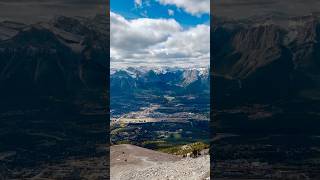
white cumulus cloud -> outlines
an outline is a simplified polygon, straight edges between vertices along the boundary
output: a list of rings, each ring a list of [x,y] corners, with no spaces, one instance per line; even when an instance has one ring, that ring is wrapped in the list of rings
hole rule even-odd
[[[160,4],[167,5],[174,5],[178,7],[178,8],[182,8],[185,12],[198,16],[204,14],[209,14],[210,12],[210,0],[157,0]]]
[[[130,20],[126,19],[118,14],[111,12],[111,32],[110,36],[111,44],[111,67],[128,66],[177,66],[208,65],[210,56],[210,27],[207,25],[200,25],[189,28],[183,28],[175,19],[158,19],[142,18]]]

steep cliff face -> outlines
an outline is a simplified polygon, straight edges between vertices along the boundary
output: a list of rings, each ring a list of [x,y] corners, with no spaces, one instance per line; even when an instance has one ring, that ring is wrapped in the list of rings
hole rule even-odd
[[[105,88],[105,84],[107,71],[107,60],[109,55],[108,44],[108,32],[103,31],[100,26],[107,26],[107,20],[106,16],[97,16],[93,19],[83,18],[58,17],[49,22],[28,25],[1,23],[1,27],[5,28],[12,27],[15,33],[0,41],[0,81],[1,85],[0,90],[2,95],[6,96],[17,93],[28,95],[44,95],[63,96],[85,89]],[[109,29],[103,28],[107,31]]]
[[[98,16],[91,18],[73,18],[61,16],[49,21],[29,25],[8,21],[0,23],[0,121],[1,125],[0,132],[0,154],[10,154],[1,159],[0,176],[6,179],[22,179],[27,176],[31,178],[40,177],[53,179],[66,178],[85,178],[84,176],[101,178],[106,179],[106,171],[95,175],[97,171],[102,172],[99,168],[99,163],[103,164],[107,156],[105,149],[108,137],[106,131],[108,115],[107,110],[107,83],[109,47],[108,48],[109,37],[108,20],[106,16]],[[78,169],[82,166],[87,166],[85,172],[81,173],[74,176],[74,168]],[[80,162],[75,163],[75,159],[91,159],[84,165]],[[71,164],[66,160],[72,157]],[[89,164],[94,160],[96,164]],[[55,173],[50,173],[53,168]],[[105,170],[109,169],[103,165]]]
[[[224,78],[226,81],[231,79],[239,82],[238,90],[240,90],[242,95],[248,94],[254,99],[258,99],[265,98],[265,99],[285,97],[296,93],[302,89],[320,85],[318,80],[320,51],[319,47],[319,34],[320,30],[319,17],[310,14],[310,16],[287,18],[281,18],[281,21],[277,19],[268,20],[236,21],[217,21],[212,31],[212,41],[213,51],[212,58],[214,66],[214,74],[219,75],[219,79]]]
[[[288,88],[289,77],[293,67],[291,59],[291,55],[289,50],[281,44],[284,34],[279,27],[272,25],[261,25],[261,26],[245,28],[240,28],[232,33],[227,37],[228,41],[224,41],[223,47],[227,48],[214,52],[213,57],[215,60],[215,73],[219,74],[225,77],[238,80],[238,87],[243,92],[254,93],[257,97],[264,96],[265,94],[264,90],[274,91],[274,93],[280,93],[276,90],[280,88]],[[216,44],[215,46],[220,46],[220,44]]]
[[[320,48],[319,44],[320,36],[319,37],[320,29],[320,20],[314,17],[311,17],[307,19],[306,18],[304,23],[300,26],[296,26],[296,39],[291,43],[291,47],[293,54],[293,62],[295,63],[295,67],[300,70],[304,71],[308,71],[311,73],[317,73],[319,69],[320,65],[319,60],[320,56],[319,52]]]
[[[240,29],[236,32],[229,35],[226,39],[227,39],[222,46],[229,47],[227,52],[223,52],[227,50],[224,49],[220,51],[214,52],[213,57],[216,58],[216,72],[238,78],[246,78],[256,72],[260,68],[267,66],[277,61],[284,59],[290,59],[290,55],[289,57],[283,57],[289,54],[286,53],[286,48],[281,44],[283,39],[284,35],[280,28],[274,25],[262,25],[260,26],[247,28],[245,29]],[[214,43],[215,46],[220,46],[221,44]],[[220,36],[219,33],[215,35]]]

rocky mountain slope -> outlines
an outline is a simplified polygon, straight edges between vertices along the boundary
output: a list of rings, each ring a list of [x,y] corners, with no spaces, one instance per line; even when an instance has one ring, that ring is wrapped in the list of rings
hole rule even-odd
[[[295,95],[303,89],[318,88],[320,84],[319,79],[320,66],[319,61],[319,49],[320,17],[316,14],[300,17],[288,17],[279,15],[255,17],[243,20],[224,20],[221,18],[215,18],[211,34],[213,52],[212,57],[215,68],[213,73],[217,76],[216,87],[218,92],[223,92],[233,97],[232,94],[251,94],[251,100],[267,100],[287,97],[293,95]],[[221,82],[230,84],[226,87],[218,84]],[[224,92],[227,88],[229,92]],[[218,89],[220,87],[225,89]]]
[[[109,48],[109,21],[106,15],[98,15],[94,17],[71,17],[59,16],[47,22],[41,22],[34,24],[25,24],[7,21],[0,23],[0,129],[0,173],[0,179],[37,179],[41,178],[52,179],[62,179],[70,177],[97,179],[105,178],[108,174],[108,169],[103,161],[107,158],[105,149],[101,150],[101,146],[106,146],[108,135],[106,131],[108,115],[106,110],[107,100],[107,80]]]
[[[319,52],[320,19],[319,14],[314,14],[296,17],[289,17],[281,13],[253,17],[244,19],[230,20],[219,18],[214,18],[214,24],[211,30],[212,50],[212,61],[213,97],[213,119],[211,129],[214,137],[211,146],[216,166],[212,171],[216,179],[319,179],[318,153],[312,150],[319,148],[319,139],[312,138],[319,134],[320,75]]]
[[[143,179],[147,179],[162,180],[160,179],[179,180],[189,179],[196,180],[202,180],[209,179],[210,174],[209,171],[210,165],[209,160],[209,156],[205,155],[197,158],[183,158],[176,156],[163,153],[142,148],[136,146],[123,144],[125,145],[116,145],[111,147],[111,172],[111,179],[118,180],[137,179],[135,180]]]
[[[100,88],[105,86],[105,81],[107,69],[107,59],[109,51],[107,46],[108,38],[108,21],[106,16],[98,16],[91,18],[83,18],[79,17],[73,18],[60,16],[55,18],[51,21],[28,25],[12,22],[0,22],[0,81],[1,85],[0,90],[0,95],[5,97],[12,94],[42,95],[48,96],[63,96],[84,89]]]

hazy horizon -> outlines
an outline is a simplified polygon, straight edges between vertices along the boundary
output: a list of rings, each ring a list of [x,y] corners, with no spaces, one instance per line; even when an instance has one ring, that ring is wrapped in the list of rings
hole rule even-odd
[[[235,19],[247,18],[251,16],[257,16],[265,14],[275,13],[279,13],[284,14],[290,16],[299,16],[309,14],[315,12],[320,12],[320,1],[314,0],[215,0],[211,5],[211,7],[213,14],[222,17],[230,18]]]
[[[52,19],[53,17],[62,15],[69,16],[92,16],[98,13],[106,13],[108,8],[109,7],[105,6],[109,4],[105,1],[99,0],[27,0],[29,1],[23,0],[0,0],[0,21],[4,21],[6,20],[29,24],[45,21]]]

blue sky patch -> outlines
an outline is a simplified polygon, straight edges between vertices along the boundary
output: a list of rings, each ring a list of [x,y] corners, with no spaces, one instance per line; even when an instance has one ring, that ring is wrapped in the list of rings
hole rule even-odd
[[[193,15],[184,11],[183,9],[178,7],[174,5],[163,5],[158,2],[154,0],[146,1],[142,1],[142,5],[140,6],[135,3],[134,0],[111,0],[110,7],[111,11],[121,15],[127,19],[146,18],[154,18],[152,19],[161,18],[173,18],[183,26],[186,27],[194,26],[200,24],[209,24],[210,18],[209,14]],[[173,11],[173,14],[169,15],[169,11]]]

